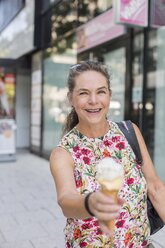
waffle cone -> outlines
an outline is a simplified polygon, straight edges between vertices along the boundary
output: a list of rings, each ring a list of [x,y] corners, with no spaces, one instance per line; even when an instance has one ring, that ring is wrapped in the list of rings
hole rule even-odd
[[[104,194],[105,194],[112,197],[114,200],[116,204],[118,201],[118,194],[119,190],[108,190],[104,188],[101,190]],[[113,232],[115,227],[115,219],[113,219],[108,221],[107,220],[107,225],[109,229]]]

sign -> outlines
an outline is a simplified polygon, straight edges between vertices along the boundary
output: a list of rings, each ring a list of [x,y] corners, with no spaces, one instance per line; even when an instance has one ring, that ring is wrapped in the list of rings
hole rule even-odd
[[[13,158],[15,159],[16,148],[15,145],[15,133],[16,125],[14,120],[12,119],[0,119],[0,161],[3,160],[12,160]]]
[[[150,3],[150,26],[153,27],[165,26],[165,0],[152,0]]]
[[[87,23],[83,25],[78,28],[76,33],[77,35],[78,53],[79,53],[88,49],[94,47],[107,41],[111,40],[124,34],[125,34],[125,29],[123,25],[118,25],[114,24],[113,9],[110,9]]]
[[[148,0],[114,0],[114,5],[115,19],[116,23],[121,23],[135,26],[139,26],[146,27],[148,24]]]

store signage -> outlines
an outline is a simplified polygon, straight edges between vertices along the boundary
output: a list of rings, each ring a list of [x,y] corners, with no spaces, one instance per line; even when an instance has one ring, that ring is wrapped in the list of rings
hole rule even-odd
[[[10,155],[15,154],[16,150],[15,145],[15,135],[16,125],[14,119],[0,119],[0,162],[1,160],[1,156],[6,154]]]
[[[114,5],[115,19],[116,23],[121,23],[136,26],[142,26],[144,27],[148,25],[148,0],[114,0]]]
[[[114,24],[113,9],[110,9],[110,10],[102,14],[85,24],[81,26],[77,29],[77,37],[78,53],[79,53],[88,49],[96,46],[103,43],[125,34],[125,27],[122,25],[118,25]]]
[[[152,0],[150,3],[150,26],[154,27],[165,26],[165,0]]]

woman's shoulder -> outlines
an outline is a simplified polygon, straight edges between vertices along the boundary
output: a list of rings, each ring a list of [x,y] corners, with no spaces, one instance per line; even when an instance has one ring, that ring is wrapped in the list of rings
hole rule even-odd
[[[60,141],[58,146],[69,146],[73,144],[76,139],[77,141],[77,135],[74,127],[72,130],[71,130],[62,137]]]

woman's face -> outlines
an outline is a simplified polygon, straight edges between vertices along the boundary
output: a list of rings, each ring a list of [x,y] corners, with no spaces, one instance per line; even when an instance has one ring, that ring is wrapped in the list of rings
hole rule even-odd
[[[69,94],[70,104],[74,107],[79,119],[79,123],[88,124],[88,125],[93,124],[98,124],[105,120],[109,108],[110,98],[110,92],[108,86],[107,80],[106,79],[100,72],[94,71],[87,71],[85,72],[84,72],[75,79],[75,86],[73,92]]]

